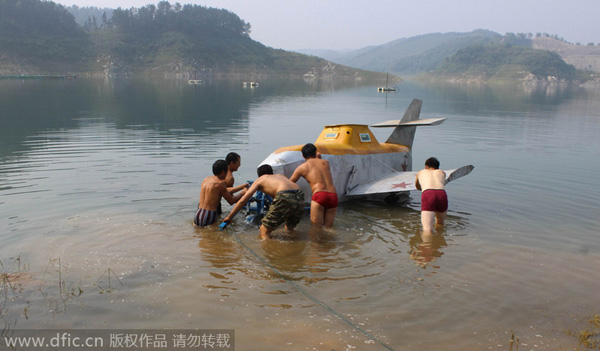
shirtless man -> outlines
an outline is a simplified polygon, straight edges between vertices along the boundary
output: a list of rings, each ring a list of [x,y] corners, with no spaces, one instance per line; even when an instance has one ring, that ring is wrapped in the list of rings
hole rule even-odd
[[[255,192],[259,190],[272,197],[273,201],[270,206],[268,211],[262,221],[260,232],[262,239],[269,239],[272,231],[277,227],[285,222],[287,230],[293,230],[300,221],[304,213],[304,194],[297,184],[293,183],[286,176],[279,174],[273,174],[272,166],[264,164],[257,169],[258,179],[254,181],[246,193],[237,203],[233,208],[230,214],[224,219],[223,223],[229,223],[234,217],[248,201]]]
[[[311,221],[314,226],[318,228],[324,227],[331,227],[333,224],[338,203],[338,199],[335,187],[332,179],[329,162],[317,156],[317,147],[311,143],[307,143],[302,149],[302,154],[306,161],[301,165],[297,167],[290,179],[293,182],[297,182],[301,176],[305,178],[310,185],[312,190],[311,207]]]
[[[216,222],[218,214],[218,209],[222,198],[225,198],[229,204],[234,204],[244,195],[245,191],[243,191],[234,197],[228,190],[224,180],[227,174],[227,164],[225,160],[216,160],[212,167],[214,175],[205,178],[202,183],[201,186],[198,208],[194,216],[194,225],[202,227],[210,225]]]
[[[228,190],[232,195],[243,189],[250,186],[246,183],[242,184],[234,188],[234,184],[235,178],[234,180],[233,172],[237,171],[241,165],[241,156],[235,152],[231,152],[227,154],[225,159],[228,168],[227,173],[225,180]]]
[[[447,195],[444,189],[446,174],[439,167],[440,163],[435,157],[431,157],[425,161],[425,168],[417,173],[415,185],[418,190],[422,190],[421,203],[421,218],[424,232],[432,232],[434,227],[434,221],[436,225],[443,225],[445,219],[448,206],[448,202]]]

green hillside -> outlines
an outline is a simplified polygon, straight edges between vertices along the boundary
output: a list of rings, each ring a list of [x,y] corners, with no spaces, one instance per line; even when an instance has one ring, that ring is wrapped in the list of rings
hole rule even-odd
[[[462,48],[473,45],[489,43],[500,38],[499,34],[485,30],[478,30],[468,33],[435,33],[400,39],[391,42],[380,46],[373,46],[354,51],[339,54],[325,51],[320,52],[323,57],[348,66],[383,72],[389,72],[401,76],[410,76],[434,69],[444,62],[445,58],[452,55]],[[320,54],[313,50],[313,54]]]
[[[243,76],[253,78],[268,76],[280,76],[301,77],[310,71],[312,77],[332,79],[349,78],[369,81],[385,79],[385,74],[335,65],[319,58],[269,48],[250,38],[250,25],[230,11],[195,5],[172,5],[166,1],[138,8],[125,9],[119,8],[112,11],[109,16],[103,16],[107,9],[77,9],[78,14],[92,14],[82,26],[76,23],[75,18],[66,8],[50,1],[36,0],[0,0],[0,75],[41,74],[59,74],[72,73],[96,75],[170,75],[186,77],[207,75],[214,76]],[[102,11],[100,20],[95,16]]]
[[[424,75],[427,79],[440,80],[457,79],[486,82],[496,82],[520,80],[530,80],[550,82],[569,82],[581,78],[575,67],[566,63],[558,54],[549,51],[533,49],[527,46],[513,45],[504,41],[503,42],[484,45],[476,45],[461,49],[455,55],[448,57],[440,67]]]
[[[23,65],[36,66],[41,63],[51,69],[59,66],[77,70],[82,68],[91,59],[93,47],[88,34],[79,26],[75,22],[72,15],[68,13],[64,7],[48,1],[30,0],[0,0],[0,55],[6,60],[16,61]]]
[[[478,30],[468,33],[435,33],[396,40],[384,45],[365,48],[353,51],[337,52],[326,50],[302,50],[304,52],[322,56],[334,61],[354,67],[384,72],[389,72],[404,78],[409,77],[416,80],[466,82],[512,82],[519,81],[526,84],[567,83],[585,83],[597,84],[600,80],[597,70],[599,59],[599,48],[590,44],[584,46],[570,44],[539,34],[535,37],[530,33],[508,33],[504,36],[485,30]]]

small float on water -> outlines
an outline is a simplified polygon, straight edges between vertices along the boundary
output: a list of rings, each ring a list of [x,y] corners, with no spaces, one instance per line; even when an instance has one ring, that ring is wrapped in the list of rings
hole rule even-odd
[[[198,79],[190,79],[189,81],[188,79],[188,84],[193,85],[198,85],[202,84],[202,80]]]
[[[386,74],[386,83],[384,87],[379,87],[377,88],[378,92],[395,92],[396,90],[396,88],[394,87],[388,87],[388,84],[389,74]]]
[[[243,81],[242,86],[246,88],[248,87],[251,88],[255,88],[259,86],[258,82],[252,81],[248,81],[250,82],[244,82]]]

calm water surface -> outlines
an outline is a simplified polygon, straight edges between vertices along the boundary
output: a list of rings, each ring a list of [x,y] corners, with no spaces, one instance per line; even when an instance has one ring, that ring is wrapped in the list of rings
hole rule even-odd
[[[8,273],[12,284],[2,283],[0,310],[4,329],[67,328],[129,328],[236,329],[236,350],[383,350],[382,342],[393,350],[510,350],[511,332],[519,340],[520,350],[574,350],[578,341],[566,331],[584,327],[587,316],[600,312],[600,187],[600,92],[596,90],[466,87],[422,87],[403,82],[395,94],[377,94],[375,87],[265,81],[256,89],[243,89],[240,82],[216,81],[193,87],[177,80],[80,80],[72,81],[0,81],[0,258],[2,273]],[[418,191],[403,205],[348,203],[339,207],[334,231],[312,231],[306,217],[293,238],[280,231],[277,240],[261,241],[257,229],[237,217],[231,234],[191,226],[201,180],[210,174],[211,163],[232,151],[242,154],[242,167],[236,175],[237,182],[255,179],[255,167],[275,148],[314,141],[326,123],[373,123],[400,118],[413,97],[424,100],[421,118],[448,117],[441,126],[418,128],[412,163],[420,166],[428,156],[437,156],[445,169],[474,164],[474,173],[448,185],[449,217],[444,231],[432,237],[421,235]],[[376,136],[383,142],[391,130],[376,129]]]

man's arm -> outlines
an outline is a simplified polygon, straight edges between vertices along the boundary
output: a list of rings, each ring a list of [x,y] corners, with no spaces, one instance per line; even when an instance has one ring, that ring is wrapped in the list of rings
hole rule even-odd
[[[257,179],[250,187],[237,202],[230,213],[229,214],[223,221],[224,222],[230,222],[233,218],[249,200],[252,196],[258,189],[258,185],[259,183]]]
[[[419,182],[419,174],[421,173],[420,170],[417,174],[415,182],[415,186],[417,190],[421,190],[421,186]]]
[[[228,191],[226,186],[224,182],[219,186],[219,189],[222,197],[226,199],[227,202],[231,205],[238,202],[240,199],[244,194],[244,192],[242,192],[234,196]]]
[[[295,183],[298,181],[301,176],[304,176],[304,169],[305,164],[301,164],[303,165],[298,166],[291,177],[290,178],[291,181]]]
[[[248,183],[244,183],[244,184],[239,185],[235,187],[228,187],[227,190],[229,193],[233,195],[234,194],[245,188],[249,187],[249,185]]]

